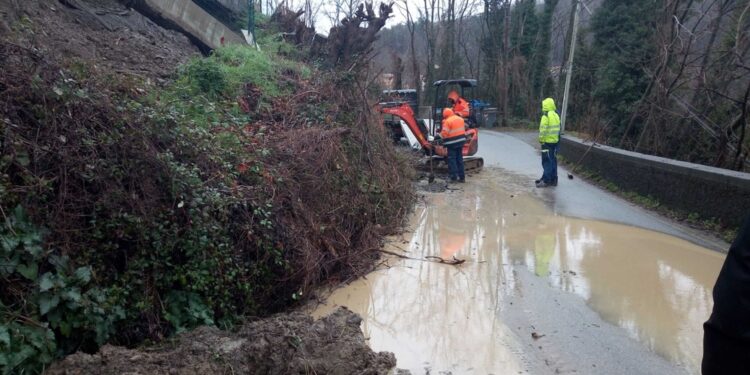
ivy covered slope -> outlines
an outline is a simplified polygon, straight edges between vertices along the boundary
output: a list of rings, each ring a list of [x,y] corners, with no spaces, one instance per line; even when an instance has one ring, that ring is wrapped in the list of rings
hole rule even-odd
[[[230,326],[244,315],[265,315],[288,307],[318,284],[362,274],[372,268],[382,236],[396,229],[409,209],[412,195],[408,162],[394,151],[369,109],[365,92],[354,74],[321,71],[295,61],[294,50],[267,33],[263,52],[240,46],[227,47],[178,67],[170,83],[158,86],[145,76],[117,74],[82,60],[55,60],[16,44],[0,42],[0,148],[0,309],[0,373],[37,372],[54,359],[77,350],[93,351],[106,342],[133,346],[199,325]]]

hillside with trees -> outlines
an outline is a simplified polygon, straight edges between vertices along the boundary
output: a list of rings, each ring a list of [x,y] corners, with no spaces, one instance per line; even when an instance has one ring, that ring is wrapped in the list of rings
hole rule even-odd
[[[683,0],[591,1],[575,2],[580,17],[566,130],[580,132],[601,143],[650,154],[737,170],[748,170],[750,138],[747,134],[750,104],[750,0],[721,0],[703,1]],[[423,92],[421,98],[429,97],[429,82],[442,78],[471,77],[479,79],[481,98],[500,109],[503,125],[534,122],[540,113],[539,104],[544,97],[552,97],[561,103],[573,20],[573,2],[569,0],[483,0],[427,0],[397,2],[407,22],[385,30],[376,47],[379,52],[375,64],[382,72],[392,72],[402,88],[416,88]]]

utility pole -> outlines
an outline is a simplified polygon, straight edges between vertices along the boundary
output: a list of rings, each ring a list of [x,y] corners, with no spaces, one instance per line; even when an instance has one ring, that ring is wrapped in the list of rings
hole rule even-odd
[[[255,1],[253,0],[248,0],[248,33],[254,36],[255,16]]]
[[[503,114],[502,115],[502,126],[508,126],[508,121],[509,91],[509,75],[510,53],[510,33],[511,11],[512,4],[510,0],[505,0],[502,5],[504,9],[503,34],[502,63],[502,80],[501,89],[503,90],[502,105]]]
[[[572,6],[573,18],[573,27],[570,45],[570,50],[567,63],[566,72],[566,78],[563,98],[561,122],[561,134],[563,134],[565,130],[566,119],[569,99],[569,93],[572,75],[574,56],[577,38],[577,34],[579,21],[578,0],[573,0]]]
[[[255,0],[247,0],[248,8],[248,13],[247,30],[241,30],[248,44],[255,47],[260,52],[260,47],[255,38],[255,19],[256,5]],[[262,0],[258,0],[260,9],[262,13]]]

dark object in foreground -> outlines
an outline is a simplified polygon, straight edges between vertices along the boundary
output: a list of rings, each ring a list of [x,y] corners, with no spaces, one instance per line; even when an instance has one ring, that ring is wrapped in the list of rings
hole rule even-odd
[[[298,374],[302,373],[323,374],[387,374],[396,364],[394,354],[386,352],[374,353],[366,343],[360,327],[361,317],[345,308],[339,308],[330,315],[317,321],[302,313],[283,314],[242,325],[235,334],[212,327],[202,327],[177,337],[176,343],[165,344],[161,347],[135,350],[106,345],[95,355],[77,353],[52,366],[47,374],[165,374],[169,373],[214,374],[223,373],[244,374]]]
[[[704,353],[701,372],[705,375],[717,375],[750,374],[750,216],[748,216],[730,249],[713,290],[714,306],[711,316],[704,326]]]

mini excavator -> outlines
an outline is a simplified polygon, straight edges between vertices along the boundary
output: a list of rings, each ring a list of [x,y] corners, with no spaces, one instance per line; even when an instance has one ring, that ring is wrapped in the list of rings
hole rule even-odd
[[[470,98],[478,82],[473,79],[456,79],[452,80],[440,80],[433,83],[434,89],[434,99],[430,118],[418,119],[415,111],[418,107],[415,90],[390,90],[382,92],[386,98],[378,104],[379,110],[384,116],[384,124],[390,131],[394,141],[399,142],[405,139],[413,148],[422,150],[427,157],[425,166],[433,164],[446,166],[447,149],[441,145],[439,134],[442,121],[442,109],[447,106],[447,94],[452,90],[458,91],[463,98]],[[483,165],[483,158],[474,156],[478,150],[478,144],[477,115],[472,107],[471,114],[466,120],[466,133],[467,141],[464,145],[463,150],[464,163],[466,171],[482,169]]]

